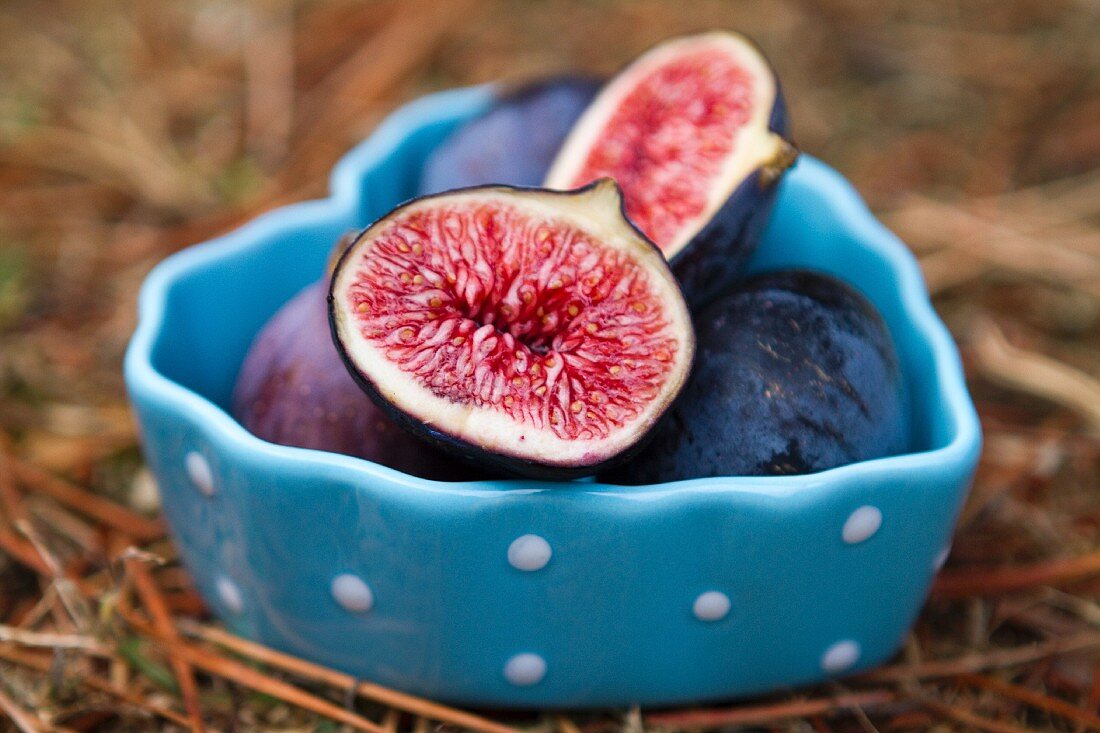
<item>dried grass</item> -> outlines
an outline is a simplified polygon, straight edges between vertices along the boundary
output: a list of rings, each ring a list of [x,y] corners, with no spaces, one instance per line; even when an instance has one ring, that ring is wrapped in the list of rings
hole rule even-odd
[[[1100,731],[1100,168],[1100,15],[1090,5],[1058,0],[985,0],[966,4],[856,3],[849,0],[761,0],[750,5],[708,0],[692,3],[468,0],[460,3],[257,0],[238,4],[211,2],[97,4],[11,2],[0,8],[0,595],[0,730],[306,730],[427,731],[436,725],[485,733],[743,729],[785,731]],[[938,307],[961,346],[987,439],[975,485],[960,520],[951,557],[902,653],[887,666],[837,684],[703,708],[522,715],[462,711],[372,684],[230,635],[212,622],[179,565],[162,521],[141,511],[150,501],[120,376],[121,355],[134,324],[133,302],[142,276],[162,257],[283,202],[322,194],[330,165],[400,102],[436,88],[578,68],[606,73],[660,37],[710,26],[742,28],[762,41],[780,70],[800,146],[840,168],[919,257]]]

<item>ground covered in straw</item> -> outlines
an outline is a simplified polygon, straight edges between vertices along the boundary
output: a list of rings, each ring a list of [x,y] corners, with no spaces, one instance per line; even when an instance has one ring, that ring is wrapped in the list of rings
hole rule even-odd
[[[1064,0],[981,0],[965,3],[833,0],[523,3],[486,0],[387,2],[105,2],[8,0],[0,10],[0,720],[0,730],[432,730],[628,731],[738,728],[785,731],[1100,731],[1100,124],[1100,12],[1094,4]],[[120,357],[134,324],[134,295],[143,276],[160,258],[275,205],[322,194],[331,163],[401,102],[438,88],[501,78],[516,79],[574,68],[606,74],[662,36],[712,26],[742,29],[758,39],[780,69],[800,146],[842,170],[919,256],[935,301],[961,346],[987,439],[980,472],[958,527],[953,552],[904,651],[885,668],[829,686],[703,709],[518,716],[481,710],[476,716],[396,694],[232,638],[207,616],[157,519],[155,486],[142,464],[120,377]]]

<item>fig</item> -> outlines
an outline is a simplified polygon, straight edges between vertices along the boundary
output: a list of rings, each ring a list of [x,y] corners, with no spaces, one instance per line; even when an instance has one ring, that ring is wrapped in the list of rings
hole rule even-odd
[[[412,200],[374,223],[347,250],[335,269],[329,301],[331,329],[348,369],[370,395],[411,430],[459,456],[515,474],[548,479],[577,478],[626,459],[637,448],[680,391],[693,360],[694,336],[686,304],[661,252],[624,218],[619,188],[607,178],[572,193],[488,185]]]
[[[740,289],[713,302],[696,319],[698,354],[695,370],[683,394],[646,449],[627,466],[607,478],[618,483],[645,484],[703,477],[812,473],[854,462],[901,453],[908,447],[906,394],[892,340],[880,315],[862,295],[836,279],[812,272],[791,270],[761,276],[745,282]]]
[[[761,52],[745,36],[717,31],[669,40],[654,47],[625,68],[604,87],[571,130],[543,183],[549,188],[570,189],[607,175],[617,181],[624,191],[627,216],[665,253],[693,309],[700,307],[729,286],[756,245],[774,203],[779,179],[797,158],[797,150],[787,139],[785,107],[775,74]]]
[[[518,186],[536,186],[540,184],[571,127],[598,91],[600,84],[597,80],[574,77],[556,77],[528,83],[512,90],[506,90],[484,114],[462,125],[439,145],[424,162],[419,191],[421,195],[485,184],[504,184]]]
[[[235,386],[232,401],[232,414],[249,432],[266,441],[291,446],[324,450],[365,458],[420,477],[441,480],[461,480],[472,476],[470,469],[408,434],[370,400],[347,373],[329,333],[326,297],[328,286],[327,279],[307,287],[287,303],[261,329],[247,353]]]

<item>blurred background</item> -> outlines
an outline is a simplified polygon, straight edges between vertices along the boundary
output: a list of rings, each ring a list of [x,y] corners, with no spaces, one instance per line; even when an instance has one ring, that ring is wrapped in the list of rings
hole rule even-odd
[[[140,457],[119,371],[142,278],[161,258],[283,203],[324,195],[330,166],[399,104],[430,91],[495,80],[518,80],[572,70],[608,75],[655,42],[679,33],[718,27],[740,30],[757,39],[779,72],[799,147],[844,172],[884,221],[918,254],[937,307],[960,343],[986,434],[986,452],[948,564],[904,660],[996,654],[1000,648],[1071,638],[1078,642],[972,679],[938,677],[913,684],[901,709],[835,705],[817,717],[786,712],[764,726],[780,730],[1087,730],[1100,714],[1100,291],[1100,7],[1091,0],[860,1],[856,0],[531,1],[158,1],[6,0],[0,7],[0,443],[8,495],[19,494],[21,524],[10,502],[0,516],[0,621],[9,626],[50,621],[42,607],[59,572],[29,557],[27,547],[71,574],[108,569],[116,547],[88,511],[40,488],[61,475],[68,486],[143,513],[156,512],[156,493]],[[107,697],[68,698],[47,675],[0,655],[0,710],[39,709],[74,729],[132,729],[151,723],[142,711]],[[200,679],[209,717],[221,727],[313,729],[315,718],[277,698],[251,704],[217,676]],[[176,695],[154,678],[167,665],[138,636],[123,675],[138,695]],[[166,545],[157,549],[170,563],[159,576],[173,612],[201,617],[203,611]],[[651,724],[629,713],[526,724],[603,730]]]

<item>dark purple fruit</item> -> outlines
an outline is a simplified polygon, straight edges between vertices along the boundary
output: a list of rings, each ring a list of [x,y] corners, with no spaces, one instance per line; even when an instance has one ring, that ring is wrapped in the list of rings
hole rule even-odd
[[[486,113],[462,126],[441,143],[425,161],[419,189],[421,195],[486,184],[501,184],[519,186],[539,186],[570,129],[599,89],[599,81],[573,77],[559,77],[531,83],[503,94]]]
[[[881,318],[864,297],[836,279],[805,271],[784,271],[755,278],[703,310],[696,321],[699,350],[695,370],[680,399],[657,430],[649,447],[610,479],[622,483],[645,484],[712,476],[804,474],[903,452],[909,446],[904,391],[894,346]]]
[[[527,476],[561,479],[588,474],[630,456],[679,392],[690,368],[695,340],[685,302],[661,252],[624,219],[620,191],[612,181],[604,180],[572,193],[495,186],[475,188],[412,200],[371,225],[347,251],[334,272],[329,311],[334,337],[350,372],[374,398],[412,430],[463,457]]]
[[[567,190],[605,176],[615,179],[624,191],[627,216],[664,251],[694,309],[727,289],[754,248],[770,214],[781,175],[793,164],[798,152],[787,139],[785,110],[775,74],[757,47],[741,35],[727,32],[712,32],[669,40],[646,52],[611,80],[593,101],[568,136],[545,181],[547,187]]]
[[[325,299],[328,283],[320,281],[306,288],[277,312],[257,335],[244,361],[233,395],[233,414],[244,427],[261,439],[284,445],[324,450],[363,458],[418,476],[440,480],[459,480],[471,477],[469,469],[408,434],[372,403],[345,370],[330,336]]]

